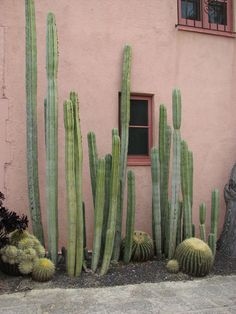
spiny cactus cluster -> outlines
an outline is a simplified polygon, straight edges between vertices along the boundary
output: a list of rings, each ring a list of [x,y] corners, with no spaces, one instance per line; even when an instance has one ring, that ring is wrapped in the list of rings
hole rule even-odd
[[[212,268],[214,259],[212,252],[208,245],[203,241],[197,238],[189,238],[180,243],[177,248],[175,254],[177,261],[179,262],[180,268],[183,272],[193,276],[199,277],[204,276],[208,274]]]

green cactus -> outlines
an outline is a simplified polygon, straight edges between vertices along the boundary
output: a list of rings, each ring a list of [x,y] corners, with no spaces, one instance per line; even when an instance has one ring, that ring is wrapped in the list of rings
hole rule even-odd
[[[25,27],[26,41],[25,39],[26,47],[26,85],[26,100],[27,122],[27,157],[28,189],[28,193],[30,209],[30,213],[32,224],[33,232],[39,239],[41,243],[44,243],[43,227],[42,226],[40,206],[39,184],[38,171],[38,151],[37,128],[37,53],[36,34],[35,11],[34,0],[25,0]]]
[[[161,215],[160,194],[160,176],[159,157],[159,153],[157,147],[153,147],[151,153],[151,161],[152,183],[152,206],[153,228],[153,237],[155,248],[156,254],[158,258],[161,258],[162,254],[162,242]]]
[[[199,217],[200,227],[199,225],[200,233],[200,239],[205,242],[206,242],[206,229],[205,225],[206,217],[206,204],[204,203],[202,203],[199,208]]]
[[[55,265],[49,259],[45,258],[39,258],[35,263],[32,270],[32,278],[36,281],[45,282],[51,280],[55,272]]]
[[[212,252],[213,256],[214,257],[215,257],[216,251],[216,239],[215,234],[211,233],[208,235],[208,245],[210,248]]]
[[[189,176],[190,178],[189,163],[189,153],[187,144],[184,140],[181,143],[181,184],[183,199],[183,239],[186,239],[192,237],[192,210],[191,205],[190,190],[190,186],[189,182],[190,182]]]
[[[101,269],[100,274],[103,275],[107,273],[112,255],[115,235],[116,222],[117,212],[117,204],[119,189],[119,171],[120,149],[120,139],[116,134],[112,139],[112,160],[111,179],[110,190],[109,211],[106,236],[105,247]]]
[[[217,234],[219,218],[220,199],[219,193],[220,192],[216,189],[212,191],[211,208],[211,233],[215,235],[215,239],[217,240]]]
[[[79,106],[78,95],[74,92],[70,92],[70,99],[72,103],[73,108],[74,128],[74,155],[75,177],[76,201],[77,208],[76,229],[76,259],[75,272],[75,276],[79,276],[81,272],[84,258],[84,243],[83,236],[84,238],[83,213],[83,199],[82,192],[83,158],[82,138],[81,131],[79,115]]]
[[[94,213],[95,211],[94,220],[94,234],[93,243],[92,260],[92,264],[91,269],[95,272],[97,268],[100,256],[101,242],[102,235],[103,217],[104,208],[105,192],[105,160],[103,159],[98,159],[97,165],[96,180],[96,187],[95,206]]]
[[[181,94],[179,89],[174,89],[172,93],[172,102],[173,120],[173,126],[175,130],[179,130],[181,126],[181,113],[182,109],[181,98]]]
[[[213,264],[213,257],[212,252],[208,245],[203,241],[199,239],[195,238],[188,238],[178,245],[175,255],[178,262],[179,262],[180,268],[183,272],[193,276],[197,276],[198,277],[207,275],[211,271]]]
[[[178,221],[177,222],[177,236],[176,245],[180,244],[182,241],[182,218],[183,206],[181,200],[179,203]]]
[[[97,150],[96,141],[96,137],[94,132],[89,132],[87,136],[88,143],[89,159],[90,170],[91,186],[92,188],[93,202],[95,208],[96,187],[96,173],[97,161],[98,157]]]
[[[143,262],[149,260],[153,257],[154,253],[154,247],[152,238],[146,233],[141,231],[134,231],[133,236],[132,249],[131,260],[135,262]],[[124,239],[121,244],[122,252],[123,252],[125,244],[125,239]]]
[[[124,246],[123,259],[124,263],[128,264],[131,258],[132,252],[132,246],[134,229],[135,217],[135,176],[133,172],[134,171],[129,170],[127,174],[127,184],[128,188],[127,193],[127,207],[126,228],[126,234]]]
[[[177,260],[173,259],[171,260],[169,260],[166,266],[167,271],[170,273],[175,273],[175,274],[179,272],[179,264]]]
[[[189,178],[189,195],[191,208],[192,208],[193,202],[193,154],[192,152],[188,150],[188,162]]]
[[[120,251],[122,228],[123,207],[124,199],[124,195],[126,179],[127,157],[128,150],[129,132],[130,110],[130,96],[131,58],[132,52],[130,46],[126,45],[124,49],[124,53],[123,70],[122,76],[121,99],[121,119],[120,123],[121,127],[121,143],[120,166],[120,192],[118,204],[117,217],[115,239],[114,246],[113,259],[118,262],[120,255]]]
[[[58,101],[57,82],[58,60],[58,44],[55,17],[52,13],[49,13],[47,17],[47,56],[46,60],[47,78],[47,86],[46,117],[47,119],[45,124],[46,126],[46,201],[48,224],[48,250],[49,256],[55,264],[57,263],[58,249]]]
[[[27,260],[20,262],[18,266],[20,273],[24,275],[27,275],[31,273],[33,268],[33,261]]]

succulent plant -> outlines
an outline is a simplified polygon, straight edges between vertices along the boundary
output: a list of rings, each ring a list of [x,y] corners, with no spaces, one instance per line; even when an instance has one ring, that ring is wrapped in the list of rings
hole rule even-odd
[[[179,271],[179,264],[177,260],[175,259],[171,259],[173,260],[169,260],[166,266],[167,271],[170,273],[178,273]]]
[[[20,262],[18,266],[18,268],[21,274],[26,275],[30,274],[32,272],[33,266],[33,262],[29,260],[25,260],[25,261]]]
[[[214,259],[212,252],[208,245],[203,241],[197,238],[188,238],[178,245],[177,250],[176,248],[175,256],[180,265],[180,269],[185,273],[190,275],[199,277],[204,276],[208,274],[212,268]]]
[[[22,240],[29,237],[29,233],[25,230],[16,230],[9,234],[10,243],[13,245],[16,245]]]
[[[134,231],[133,236],[132,250],[131,261],[134,261],[141,262],[149,260],[153,257],[154,253],[154,246],[152,238],[146,233],[142,231]],[[121,249],[122,249],[122,253],[124,252],[125,238],[122,242]]]
[[[46,258],[39,258],[35,263],[33,267],[32,274],[32,278],[37,281],[43,282],[48,281],[52,278],[55,272],[55,266],[53,263],[53,262]]]

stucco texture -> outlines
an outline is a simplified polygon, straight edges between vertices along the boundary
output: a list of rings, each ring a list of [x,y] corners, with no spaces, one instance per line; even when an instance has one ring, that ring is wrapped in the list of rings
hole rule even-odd
[[[173,87],[178,87],[182,90],[183,114],[181,132],[194,154],[194,221],[198,226],[198,205],[203,200],[207,203],[209,228],[211,190],[216,187],[221,191],[221,200],[220,227],[222,226],[225,209],[223,198],[223,188],[227,180],[236,155],[236,42],[234,38],[180,31],[175,28],[177,17],[176,1],[150,0],[146,1],[134,0],[57,0],[36,0],[37,35],[38,51],[38,99],[39,167],[41,202],[44,223],[46,232],[45,197],[45,158],[43,101],[46,94],[45,49],[46,18],[47,12],[52,11],[56,14],[59,42],[59,71],[58,75],[59,95],[59,208],[60,246],[66,244],[66,192],[64,168],[64,145],[63,102],[68,96],[70,90],[78,91],[80,102],[80,114],[83,137],[84,159],[83,191],[86,210],[88,241],[91,249],[93,216],[87,147],[87,132],[92,130],[96,133],[99,155],[102,156],[111,151],[111,129],[118,126],[118,93],[120,89],[122,57],[124,44],[129,43],[133,49],[132,72],[132,92],[154,94],[154,144],[158,142],[158,119],[159,103],[165,103],[168,109],[168,119],[171,124],[171,95]],[[1,188],[7,197],[7,206],[21,213],[27,213],[28,205],[26,161],[26,117],[25,94],[25,61],[24,0],[0,0],[0,43],[5,45],[5,61],[0,51],[0,77],[4,76],[6,87],[5,92],[7,100],[0,99],[1,111],[6,109],[7,128],[5,123],[0,123],[0,134],[7,134],[5,138],[0,138],[2,151],[10,151],[5,157],[0,159],[3,176],[1,180]],[[133,166],[136,176],[137,210],[135,228],[151,232],[151,183],[150,166]],[[5,43],[2,35],[3,25],[6,30]]]

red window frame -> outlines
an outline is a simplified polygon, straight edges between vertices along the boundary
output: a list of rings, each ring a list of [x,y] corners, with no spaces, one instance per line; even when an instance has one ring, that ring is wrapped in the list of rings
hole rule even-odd
[[[177,0],[178,25],[177,23],[177,25],[179,30],[186,30],[199,32],[208,33],[216,35],[230,36],[231,38],[234,33],[233,30],[233,0],[217,0],[217,1],[228,4],[227,5],[227,25],[223,25],[214,23],[209,23],[208,16],[208,6],[211,1],[212,0],[200,0],[200,21],[191,19],[183,18],[182,15],[182,10],[181,3],[182,5],[182,0]]]
[[[148,155],[128,155],[127,162],[128,166],[147,166],[151,165],[151,149],[153,145],[153,116],[152,111],[153,113],[153,94],[139,93],[131,93],[130,98],[130,99],[137,100],[147,100],[148,110],[148,125],[146,126],[138,126],[132,125],[128,127],[135,128],[147,128],[148,130]],[[119,96],[119,104],[120,102],[120,94]],[[119,126],[119,130],[121,130],[120,125]]]

